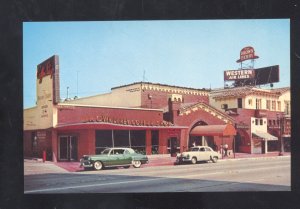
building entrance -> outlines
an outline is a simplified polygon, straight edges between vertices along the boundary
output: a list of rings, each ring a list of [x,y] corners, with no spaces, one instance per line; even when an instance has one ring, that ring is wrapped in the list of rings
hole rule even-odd
[[[77,161],[78,159],[78,140],[76,136],[59,136],[59,160],[62,161]]]
[[[168,149],[170,154],[172,155],[170,156],[176,156],[176,153],[179,152],[180,152],[180,143],[178,138],[176,137],[172,137],[168,139],[168,146],[167,150]]]

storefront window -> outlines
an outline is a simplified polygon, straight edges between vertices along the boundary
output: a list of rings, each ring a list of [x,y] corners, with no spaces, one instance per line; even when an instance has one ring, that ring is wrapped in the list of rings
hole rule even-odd
[[[128,147],[130,146],[129,141],[129,131],[127,130],[114,130],[113,135],[114,133],[114,147]]]
[[[112,137],[112,130],[97,130],[96,133],[95,148],[96,146],[96,154],[100,154],[105,148],[111,147],[113,146]]]
[[[154,130],[152,131],[151,132],[151,138],[152,150],[152,154],[158,154],[159,146],[159,134],[158,130]]]
[[[130,131],[131,144],[131,148],[135,150],[138,154],[139,153],[145,154],[146,152],[145,145],[146,147],[145,141],[146,143],[146,131],[142,130],[137,130],[135,131]]]
[[[105,148],[112,147],[130,147],[136,151],[136,152],[145,154],[146,150],[146,131],[144,130],[131,131],[127,130],[97,130],[96,133],[95,148],[96,146],[96,154],[100,154]]]

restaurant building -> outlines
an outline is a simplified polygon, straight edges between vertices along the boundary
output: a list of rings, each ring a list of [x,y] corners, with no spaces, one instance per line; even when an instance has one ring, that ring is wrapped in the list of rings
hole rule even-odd
[[[42,157],[45,152],[48,160],[59,161],[77,161],[85,154],[97,154],[107,147],[130,147],[137,151],[148,155],[161,154],[175,154],[186,150],[190,147],[196,145],[207,145],[219,151],[222,145],[228,144],[228,153],[232,156],[233,152],[240,152],[257,153],[270,151],[274,149],[279,135],[279,129],[276,122],[277,113],[284,113],[289,110],[289,88],[265,90],[250,87],[214,90],[190,88],[149,82],[139,82],[112,88],[109,93],[82,98],[60,100],[59,65],[58,56],[54,55],[37,66],[36,89],[37,96],[36,101],[36,106],[24,110],[24,132],[23,136],[24,148],[24,157]]]
[[[59,86],[59,65],[58,56],[54,56],[38,65],[36,84],[37,99],[36,106],[24,110],[24,157],[41,157],[44,151],[47,153],[47,159],[55,161],[77,161],[83,154],[97,154],[107,147],[131,147],[137,151],[148,155],[155,154],[172,154],[186,150],[193,144],[200,145],[219,146],[223,143],[231,144],[236,133],[233,118],[209,105],[209,89],[199,89],[144,82],[140,82],[112,88],[110,93],[70,100],[61,101]]]

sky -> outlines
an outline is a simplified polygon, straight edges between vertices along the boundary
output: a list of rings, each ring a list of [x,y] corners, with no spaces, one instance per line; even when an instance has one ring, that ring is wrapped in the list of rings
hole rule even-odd
[[[236,62],[239,58],[241,49],[247,46],[252,46],[259,58],[255,60],[254,68],[260,68],[279,64],[280,72],[280,81],[274,84],[274,88],[290,86],[290,19],[251,19],[247,20],[198,20],[134,21],[102,21],[80,22],[23,22],[23,108],[35,107],[36,97],[36,66],[53,55],[59,55],[60,83],[60,93],[61,99],[78,96],[79,98],[111,92],[111,88],[140,81],[194,88],[224,88],[224,70],[235,70],[240,68],[240,64]]]

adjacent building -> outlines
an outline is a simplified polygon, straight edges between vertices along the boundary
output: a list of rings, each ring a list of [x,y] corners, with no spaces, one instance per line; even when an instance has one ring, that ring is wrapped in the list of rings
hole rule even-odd
[[[234,118],[235,126],[237,129],[237,134],[235,142],[237,152],[258,153],[266,153],[272,151],[277,151],[279,148],[280,142],[277,140],[282,139],[285,146],[285,150],[289,150],[290,144],[290,87],[269,89],[263,89],[251,86],[244,86],[230,89],[220,89],[210,92],[209,100],[211,105],[224,112]]]

